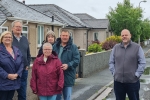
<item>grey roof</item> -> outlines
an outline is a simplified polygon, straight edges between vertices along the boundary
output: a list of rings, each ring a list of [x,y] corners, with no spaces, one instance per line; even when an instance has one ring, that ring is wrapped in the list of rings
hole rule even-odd
[[[53,4],[36,4],[32,5],[27,5],[41,12],[50,16],[54,16],[56,20],[58,20],[63,23],[67,25],[67,26],[80,27],[96,28],[108,28],[109,23],[108,19],[97,19],[85,13],[75,14],[73,14]]]
[[[31,7],[37,10],[50,16],[54,15],[52,16],[56,17],[54,18],[60,21],[65,24],[66,24],[66,26],[81,27],[85,27],[86,26],[81,20],[81,19],[69,12],[53,4],[37,4],[33,5],[28,5]]]
[[[90,14],[84,13],[75,13],[74,15],[80,18],[81,19],[97,19],[95,18],[94,17],[89,15]]]
[[[5,21],[7,17],[11,17],[12,16],[11,13],[10,14],[6,8],[5,10],[5,6],[4,8],[0,3],[0,25],[3,24],[4,20]]]
[[[83,19],[82,21],[87,25],[89,26],[87,27],[96,28],[108,28],[109,26],[109,20],[107,19]]]
[[[109,26],[109,20],[107,19],[97,19],[90,15],[85,13],[78,13],[74,14],[74,15],[80,18],[88,27],[95,28],[108,28]]]
[[[0,13],[2,16],[1,15],[0,18],[2,17],[2,20],[0,24],[1,26],[2,21],[3,21],[7,19],[8,16],[9,18],[9,15],[15,18],[20,18],[26,20],[38,22],[51,24],[56,25],[64,25],[58,21],[54,20],[54,22],[52,22],[52,18],[49,16],[45,15],[42,13],[28,6],[23,3],[16,0],[0,0],[1,10],[0,8]],[[9,12],[11,13],[8,13]]]

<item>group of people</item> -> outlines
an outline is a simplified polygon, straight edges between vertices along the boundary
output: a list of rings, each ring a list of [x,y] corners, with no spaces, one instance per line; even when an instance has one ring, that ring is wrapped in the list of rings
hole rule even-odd
[[[45,41],[43,43],[40,49],[36,58],[33,63],[32,70],[32,76],[30,81],[30,85],[32,90],[34,94],[37,94],[40,100],[62,100],[62,98],[65,100],[71,100],[72,88],[74,84],[75,80],[76,68],[78,66],[80,59],[80,55],[77,47],[72,41],[69,31],[65,29],[61,31],[60,37],[56,40],[55,33],[51,30],[47,32]],[[12,32],[6,31],[1,34],[0,39],[0,100],[12,100],[15,92],[16,90],[18,93],[18,100],[26,100],[27,79],[28,73],[28,68],[30,65],[30,61],[31,59],[29,45],[28,41],[26,37],[22,35],[22,22],[23,21],[17,20],[12,23]]]
[[[74,43],[73,45],[72,39],[68,30],[62,30],[59,39],[58,37],[56,41],[55,33],[52,31],[47,32],[46,37],[46,39],[40,49],[37,57],[34,62],[32,70],[32,76],[30,85],[33,92],[34,93],[38,95],[40,100],[62,100],[62,94],[64,99],[65,100],[71,100],[72,88],[72,87],[74,84],[75,80],[76,68],[78,66],[80,59],[80,55],[77,47]]]
[[[34,94],[37,94],[40,100],[62,100],[62,96],[64,100],[71,100],[72,88],[74,84],[75,80],[76,68],[78,66],[80,59],[80,55],[77,46],[73,44],[72,39],[68,30],[62,30],[59,38],[56,39],[54,31],[47,31],[46,38],[42,45],[36,58],[34,61],[32,69],[32,77],[30,81],[30,85],[32,90]],[[12,99],[16,90],[18,94],[18,100],[26,100],[27,79],[28,73],[28,69],[30,65],[31,56],[30,55],[30,50],[28,41],[26,37],[22,35],[22,21],[18,20],[12,22],[12,32],[6,31],[1,34],[0,39],[0,100],[12,100]],[[109,68],[114,78],[114,91],[116,96],[116,100],[125,100],[126,94],[127,94],[130,100],[139,100],[140,83],[139,79],[143,72],[146,64],[144,53],[141,46],[131,41],[131,35],[129,30],[123,29],[121,33],[122,41],[121,43],[115,45],[112,50],[110,57],[109,64]]]

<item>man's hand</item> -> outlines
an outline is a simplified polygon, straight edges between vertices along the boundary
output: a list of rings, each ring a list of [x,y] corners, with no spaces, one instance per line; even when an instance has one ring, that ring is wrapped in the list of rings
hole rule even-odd
[[[38,93],[33,91],[34,94],[36,94]]]
[[[68,65],[66,64],[62,64],[61,68],[63,69],[61,70],[67,70],[68,69]]]
[[[27,65],[25,70],[28,70],[28,66]]]

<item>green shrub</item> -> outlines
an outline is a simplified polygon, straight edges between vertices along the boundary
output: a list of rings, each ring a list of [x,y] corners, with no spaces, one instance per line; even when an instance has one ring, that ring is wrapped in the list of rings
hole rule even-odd
[[[102,50],[102,48],[100,44],[94,43],[92,44],[88,47],[88,52],[101,52]]]

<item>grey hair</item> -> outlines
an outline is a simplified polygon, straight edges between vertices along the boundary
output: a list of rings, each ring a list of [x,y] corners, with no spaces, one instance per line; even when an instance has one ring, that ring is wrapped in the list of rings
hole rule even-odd
[[[52,49],[53,49],[52,45],[48,42],[46,42],[45,44],[44,42],[42,49],[46,46],[48,46]]]
[[[23,24],[22,20],[16,20],[12,22],[12,27],[14,27],[14,24],[18,22],[21,22],[19,23]]]
[[[70,33],[69,30],[65,29],[63,29],[62,28],[61,33],[63,32],[67,32],[69,35],[70,37]]]

